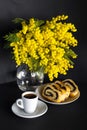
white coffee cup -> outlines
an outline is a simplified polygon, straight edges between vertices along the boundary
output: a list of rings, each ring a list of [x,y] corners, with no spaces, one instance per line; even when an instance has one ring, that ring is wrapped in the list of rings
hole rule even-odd
[[[23,92],[21,96],[22,96],[22,99],[17,99],[16,104],[17,102],[17,106],[23,109],[25,109],[23,110],[27,113],[33,113],[36,109],[38,102],[38,97],[36,93],[32,91],[25,91],[27,92]]]

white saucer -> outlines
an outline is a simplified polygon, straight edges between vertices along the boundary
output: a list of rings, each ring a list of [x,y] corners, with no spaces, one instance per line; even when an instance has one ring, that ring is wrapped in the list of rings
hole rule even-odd
[[[13,104],[11,108],[14,114],[20,117],[27,118],[33,118],[41,116],[46,113],[48,109],[47,105],[43,102],[39,100],[38,101],[38,105],[34,113],[30,114],[29,114],[25,112],[24,111],[23,109],[19,108],[16,104],[16,103]]]

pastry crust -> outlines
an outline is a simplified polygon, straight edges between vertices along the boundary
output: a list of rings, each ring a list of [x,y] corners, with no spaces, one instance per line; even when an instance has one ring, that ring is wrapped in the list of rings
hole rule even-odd
[[[70,97],[72,97],[76,96],[79,92],[78,86],[76,84],[72,79],[66,79],[62,81],[64,84],[64,86],[68,86],[70,89]]]
[[[55,84],[60,85],[60,89],[62,92],[62,96],[64,96],[64,100],[68,98],[70,94],[70,87],[63,85],[65,84],[61,81],[57,80],[56,82],[55,80]]]
[[[48,100],[55,102],[59,102],[58,103],[65,101],[65,98],[66,100],[69,96],[70,92],[70,88],[67,87],[67,89],[65,85],[65,88],[62,87],[58,84],[54,82],[54,83],[49,84],[45,86],[44,87],[42,92],[42,96]]]
[[[56,80],[55,82],[47,84],[43,87],[42,94],[42,96],[46,99],[50,101],[59,103],[64,101],[68,98],[70,97],[74,97],[78,94],[79,90],[78,87],[75,82],[71,79],[66,79],[62,81]]]
[[[57,86],[55,85],[54,87],[52,83],[52,85],[50,84],[49,84],[45,86],[44,87],[42,91],[42,96],[48,100],[54,102],[61,102],[61,93],[58,89],[54,88]]]

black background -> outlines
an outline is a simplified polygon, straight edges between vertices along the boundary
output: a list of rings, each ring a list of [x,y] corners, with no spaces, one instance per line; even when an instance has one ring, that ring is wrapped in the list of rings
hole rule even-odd
[[[86,38],[87,24],[86,14],[87,10],[86,4],[86,0],[0,0],[0,83],[8,82],[16,79],[15,78],[16,69],[14,61],[12,61],[11,56],[11,54],[9,50],[3,49],[3,45],[4,45],[6,41],[4,40],[3,36],[8,33],[13,31],[15,28],[17,26],[12,23],[12,20],[17,17],[25,18],[27,19],[31,17],[35,17],[41,19],[50,19],[51,17],[59,15],[64,14],[69,16],[69,22],[72,22],[76,27],[78,31],[75,34],[75,36],[78,40],[78,47],[75,48],[75,51],[78,55],[78,57],[75,61],[75,65],[74,69],[70,69],[68,72],[69,73],[65,76],[59,76],[59,78],[71,78],[75,80],[77,82],[85,82],[86,84],[86,80],[87,68],[86,70],[87,59],[86,57],[87,53],[86,49],[87,47],[86,42],[87,42]]]
[[[14,129],[15,130],[41,130],[45,129],[56,130],[77,130],[81,129],[82,130],[86,130],[87,128],[86,121],[87,123],[87,100],[86,102],[87,81],[87,38],[86,40],[87,34],[87,7],[86,0],[0,0],[0,93],[1,91],[0,98],[0,130],[6,130],[6,129],[10,130]],[[75,35],[78,40],[78,47],[75,48],[76,53],[78,54],[78,58],[75,61],[75,68],[68,71],[68,74],[65,76],[59,75],[59,79],[71,78],[76,81],[79,87],[81,94],[80,98],[75,102],[68,105],[69,104],[62,106],[57,106],[48,104],[49,109],[47,113],[47,114],[44,115],[38,118],[32,119],[23,119],[13,114],[11,110],[11,106],[16,99],[19,98],[22,92],[18,89],[16,82],[10,83],[6,83],[15,80],[16,69],[14,61],[12,61],[11,55],[10,51],[3,48],[3,46],[6,42],[3,38],[4,35],[10,32],[17,26],[12,23],[12,20],[17,17],[27,18],[34,17],[41,19],[49,19],[53,16],[62,15],[60,14],[64,14],[69,16],[69,21],[73,23],[74,23],[78,31]],[[45,77],[45,82],[47,79],[47,77]]]

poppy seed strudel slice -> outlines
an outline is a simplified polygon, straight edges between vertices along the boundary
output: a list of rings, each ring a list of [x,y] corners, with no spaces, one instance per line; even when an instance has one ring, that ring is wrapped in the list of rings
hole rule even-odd
[[[66,99],[65,95],[62,91],[61,89],[60,91],[60,86],[54,83],[50,84],[49,84],[45,86],[44,87],[42,91],[42,96],[46,99],[53,102],[58,102],[59,103],[65,100]]]
[[[70,87],[70,97],[73,97],[77,95],[79,91],[78,87],[75,82],[71,79],[66,79],[62,81],[66,87],[67,86]]]

